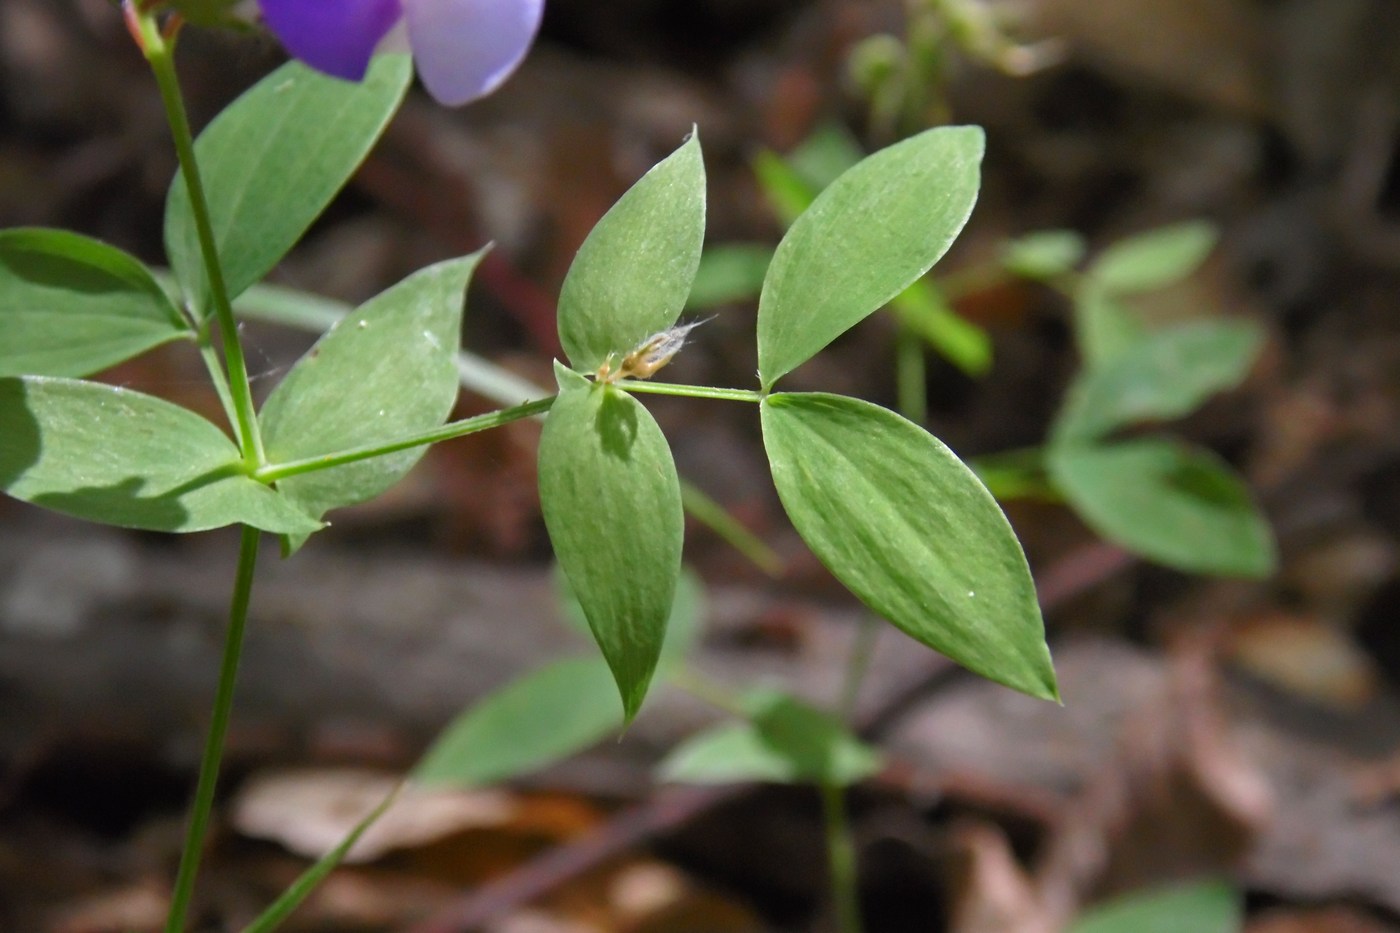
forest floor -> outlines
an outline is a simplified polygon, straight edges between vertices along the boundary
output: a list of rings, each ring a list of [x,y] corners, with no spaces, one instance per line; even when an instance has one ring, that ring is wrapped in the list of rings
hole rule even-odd
[[[1143,299],[1140,312],[1158,323],[1218,315],[1256,322],[1266,347],[1245,382],[1170,429],[1216,452],[1244,476],[1278,538],[1279,572],[1254,582],[1181,574],[1104,544],[1063,504],[1021,499],[1005,505],[1036,575],[1065,705],[1040,703],[974,678],[886,626],[879,630],[854,720],[887,764],[850,796],[868,930],[1041,933],[1110,895],[1203,878],[1220,879],[1242,899],[1249,933],[1400,930],[1400,107],[1400,11],[1382,0],[1026,1],[1022,34],[1058,43],[1044,69],[1014,77],[958,52],[921,119],[985,126],[989,145],[976,213],[935,277],[987,268],[1007,239],[1045,228],[1077,230],[1094,253],[1132,233],[1199,217],[1220,230],[1219,245],[1194,277]],[[356,303],[429,262],[496,244],[468,295],[465,346],[531,381],[553,384],[554,295],[583,236],[625,188],[699,126],[709,175],[709,241],[775,243],[782,231],[751,169],[756,152],[787,152],[831,124],[873,150],[897,135],[852,88],[845,61],[857,39],[902,24],[894,0],[694,0],[686,4],[553,0],[533,56],[497,96],[462,111],[443,110],[415,91],[377,150],[274,281]],[[294,560],[261,565],[241,690],[197,912],[200,930],[237,930],[346,830],[459,710],[519,674],[583,645],[560,621],[535,485],[536,424],[525,422],[438,448],[389,496],[342,514]],[[0,929],[73,933],[159,930],[214,681],[235,538],[221,532],[178,539],[87,527],[3,498],[0,543]],[[399,812],[368,856],[336,873],[284,930],[542,933],[832,930],[818,794],[807,787],[658,785],[651,772],[670,746],[722,715],[687,695],[663,691],[625,737],[508,786],[467,792]],[[160,264],[163,195],[175,168],[156,93],[112,6],[100,0],[6,0],[0,7],[0,226],[66,226]],[[703,525],[690,526],[685,558],[705,583],[706,618],[698,665],[724,682],[780,684],[818,703],[834,703],[866,617],[793,533],[772,488],[751,409],[648,397],[682,472],[779,554],[782,571],[766,575]],[[964,276],[954,310],[992,337],[993,365],[976,379],[928,351],[926,426],[964,457],[1039,445],[1077,366],[1068,301],[1040,284]],[[201,125],[280,60],[269,40],[190,32],[179,51],[194,120]],[[896,404],[894,325],[877,314],[796,375],[795,384]],[[752,386],[754,302],[725,304],[673,364],[675,382]],[[102,376],[217,413],[196,359],[164,349]],[[246,326],[257,391],[270,389],[312,338],[265,324]],[[464,393],[459,416],[495,406]]]

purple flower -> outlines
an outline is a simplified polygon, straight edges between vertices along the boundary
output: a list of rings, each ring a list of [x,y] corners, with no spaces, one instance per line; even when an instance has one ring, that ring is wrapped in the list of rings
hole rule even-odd
[[[538,29],[545,0],[259,0],[264,21],[291,54],[313,68],[349,80],[361,80],[376,49],[400,27],[404,28],[420,76],[430,93],[443,104],[461,105],[493,92],[525,57]]]

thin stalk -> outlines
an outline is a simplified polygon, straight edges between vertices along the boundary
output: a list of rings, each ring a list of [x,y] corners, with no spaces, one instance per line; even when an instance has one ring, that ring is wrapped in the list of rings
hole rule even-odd
[[[760,391],[664,383],[656,383],[637,380],[623,380],[614,384],[619,388],[630,392],[758,403],[764,400],[766,393]]]
[[[854,716],[860,689],[870,665],[877,636],[881,627],[880,621],[873,616],[866,615],[862,617],[847,658],[847,664],[837,714],[843,722],[850,723]]]
[[[253,318],[316,332],[326,331],[349,313],[352,308],[347,304],[285,287],[258,284],[247,289],[235,304],[235,313],[241,318]],[[681,484],[683,503],[687,512],[771,576],[778,576],[782,570],[782,559],[766,544],[728,513],[722,506],[691,483],[682,478]],[[547,395],[548,391],[475,354],[459,351],[456,358],[460,386],[505,407]]]
[[[500,426],[545,412],[551,407],[555,399],[551,397],[465,419],[391,441],[368,444],[331,454],[268,465],[252,472],[253,478],[264,483],[271,483],[293,476],[320,471],[333,467],[361,461],[407,449],[433,444]]]
[[[819,783],[823,802],[823,816],[832,898],[840,930],[844,933],[861,933],[856,848],[846,811],[845,800],[846,788],[840,784],[827,780]],[[868,670],[880,624],[874,617],[867,616],[862,619],[850,649],[837,710],[840,720],[848,723],[853,717],[861,685]]]
[[[500,426],[545,412],[553,405],[554,398],[550,397],[455,422],[388,442],[373,443],[331,454],[264,466],[253,471],[251,475],[261,482],[270,483],[292,476],[319,471],[411,448],[440,442]],[[618,384],[618,388],[633,391],[655,391],[659,394],[731,399],[754,402],[762,400],[761,393],[746,390],[716,389],[698,386],[681,386],[625,381]]]
[[[206,335],[202,334],[198,340],[199,353],[209,374],[217,396],[230,423],[236,423],[237,412],[226,375],[221,365],[217,351],[208,340]]]
[[[229,614],[229,618],[212,715],[194,796],[189,812],[186,837],[165,927],[166,933],[182,933],[193,893],[213,803],[232,707],[261,532],[244,525]]]
[[[310,867],[265,910],[250,924],[243,929],[242,933],[271,933],[288,918],[341,863],[360,838],[396,801],[404,786],[400,783],[370,813],[365,816],[339,844]]]
[[[142,49],[158,85],[189,199],[207,277],[214,314],[219,328],[240,446],[246,464],[252,469],[263,466],[265,459],[246,362],[238,336],[237,327],[219,257],[206,193],[194,149],[194,141],[174,64],[174,32],[168,37],[161,29],[155,14],[138,10],[135,17]]]
[[[666,674],[668,684],[722,711],[741,719],[749,719],[751,712],[744,704],[741,696],[731,689],[717,682],[690,666],[686,665],[678,665]]]
[[[843,933],[862,933],[855,846],[846,812],[844,787],[829,780],[820,784],[831,887],[838,928]]]
[[[784,561],[780,555],[750,531],[732,515],[722,505],[689,482],[682,481],[681,486],[682,503],[687,513],[694,519],[707,527],[770,577],[780,577],[784,569]]]
[[[910,327],[901,322],[896,333],[896,362],[897,402],[901,414],[916,424],[924,424],[927,417],[927,383],[925,351],[922,337]]]

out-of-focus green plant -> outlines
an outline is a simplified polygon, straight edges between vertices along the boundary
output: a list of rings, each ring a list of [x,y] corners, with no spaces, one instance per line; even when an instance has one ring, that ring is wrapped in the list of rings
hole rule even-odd
[[[1206,316],[1183,323],[1154,325],[1131,305],[1135,296],[1174,285],[1194,273],[1216,244],[1216,231],[1208,223],[1187,222],[1145,232],[1111,244],[1081,272],[1076,271],[1085,251],[1081,239],[1067,231],[1043,231],[1006,244],[1001,260],[1008,272],[1047,283],[1070,297],[1081,366],[1068,390],[1044,448],[980,460],[975,466],[993,491],[1003,498],[1037,494],[1062,497],[1098,534],[1146,558],[1187,572],[1259,578],[1272,572],[1276,562],[1273,535],[1242,481],[1214,452],[1143,430],[1188,415],[1214,395],[1237,387],[1248,375],[1263,344],[1263,331],[1250,321]]]
[[[865,38],[852,49],[848,64],[850,76],[869,103],[870,132],[877,139],[897,138],[925,127],[947,123],[952,118],[946,92],[952,76],[961,61],[972,61],[1014,76],[1024,76],[1058,62],[1062,56],[1062,44],[1055,40],[1024,42],[1017,37],[1021,25],[1008,4],[994,5],[982,0],[905,0],[905,29],[902,36],[883,33]]]
[[[1073,330],[1083,360],[1045,447],[985,457],[973,465],[999,498],[1034,496],[1066,500],[1097,533],[1149,559],[1190,572],[1253,577],[1270,574],[1276,562],[1272,535],[1241,480],[1213,453],[1169,438],[1122,436],[1124,430],[1185,417],[1214,395],[1238,386],[1248,374],[1263,342],[1261,330],[1251,322],[1208,317],[1156,328],[1132,306],[1135,297],[1171,286],[1193,275],[1215,246],[1218,234],[1210,224],[1194,220],[1146,232],[1112,243],[1080,272],[1088,249],[1082,237],[1070,230],[1045,230],[1006,242],[993,268],[955,271],[944,280],[970,279],[981,285],[1010,277],[1038,281],[1064,293],[1073,305]],[[986,333],[954,312],[938,280],[925,275],[888,303],[898,322],[894,366],[898,406],[910,420],[923,421],[926,407],[924,348],[929,345],[969,375],[984,375],[991,366],[992,343]],[[790,224],[836,174],[859,158],[860,149],[844,130],[826,126],[786,157],[765,150],[754,159],[756,178],[779,218]],[[762,287],[774,251],[763,244],[721,244],[703,254],[688,305],[699,310],[754,298]]]
[[[1197,883],[1132,893],[1096,906],[1082,914],[1070,929],[1070,933],[1238,933],[1243,927],[1243,912],[1239,893],[1230,885],[1220,880]]]
[[[924,352],[929,345],[968,375],[985,375],[992,363],[992,345],[987,333],[954,313],[946,294],[968,280],[978,287],[1013,278],[1037,281],[1063,293],[1071,301],[1073,329],[1083,362],[1044,447],[984,457],[973,463],[986,485],[1001,498],[1037,497],[1064,500],[1099,534],[1146,558],[1189,572],[1250,577],[1268,575],[1276,563],[1272,534],[1241,480],[1213,453],[1170,438],[1123,436],[1124,431],[1188,416],[1215,394],[1235,388],[1246,378],[1262,346],[1263,332],[1250,321],[1203,317],[1181,324],[1154,326],[1132,305],[1136,297],[1175,285],[1194,274],[1216,245],[1217,233],[1210,223],[1191,221],[1152,230],[1114,242],[1082,269],[1088,248],[1081,235],[1069,230],[1042,230],[1004,243],[997,261],[986,268],[955,270],[940,280],[925,275],[889,301],[898,323],[893,370],[900,410],[912,420],[923,421],[926,407]],[[753,160],[756,177],[779,218],[790,224],[841,168],[859,158],[860,149],[844,130],[826,126],[786,157],[765,150]],[[703,254],[688,304],[697,311],[755,298],[761,289],[773,251],[763,244],[717,244]]]

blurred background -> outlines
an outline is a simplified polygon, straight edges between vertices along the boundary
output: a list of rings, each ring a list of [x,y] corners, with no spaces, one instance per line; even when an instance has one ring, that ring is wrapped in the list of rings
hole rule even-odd
[[[273,281],[356,304],[425,264],[495,243],[468,296],[464,347],[524,379],[552,385],[555,296],[576,248],[615,198],[698,125],[709,175],[709,244],[763,252],[785,229],[769,168],[775,158],[809,180],[824,155],[873,150],[931,125],[979,123],[989,137],[981,196],[969,225],[932,279],[973,356],[907,345],[908,319],[878,313],[794,375],[791,386],[841,392],[908,409],[963,457],[984,458],[1041,444],[1083,359],[1083,270],[1125,238],[1192,220],[1219,234],[1191,272],[1132,298],[1133,316],[1159,328],[1214,316],[1256,324],[1263,344],[1241,384],[1168,426],[1172,435],[1213,451],[1243,477],[1277,538],[1277,572],[1250,581],[1163,566],[1039,486],[1004,502],[1035,570],[1066,705],[1038,703],[978,680],[882,626],[855,717],[888,764],[851,797],[869,930],[1036,931],[1106,897],[1191,879],[1216,878],[1241,900],[1250,932],[1400,930],[1400,52],[1400,6],[1381,0],[909,0],[549,0],[541,40],[500,93],[463,111],[443,110],[415,90],[377,150]],[[200,895],[199,930],[239,929],[477,697],[584,644],[561,620],[533,477],[538,425],[524,422],[435,448],[406,481],[374,504],[335,514],[333,527],[288,563],[269,553],[260,572],[218,820]],[[92,527],[3,498],[0,516],[0,928],[75,933],[159,929],[215,677],[236,534],[175,538]],[[831,927],[817,795],[806,787],[660,787],[651,771],[669,747],[721,715],[695,699],[667,690],[622,738],[508,785],[472,791],[393,827],[375,852],[337,872],[287,931],[822,931]],[[157,93],[113,6],[101,0],[6,0],[0,7],[0,226],[66,226],[161,265],[163,198],[175,168]],[[835,700],[863,611],[807,551],[781,513],[751,407],[648,396],[685,476],[776,552],[778,570],[767,574],[705,525],[691,522],[685,556],[705,584],[705,626],[697,664],[724,682],[780,684],[822,704]],[[754,388],[752,273],[711,270],[693,317],[714,314],[664,375],[671,381]],[[197,126],[282,60],[270,38],[187,30],[178,59]],[[195,356],[161,349],[102,376],[217,414]],[[269,391],[314,336],[253,321],[244,330],[257,391]],[[1007,244],[1043,230],[1071,231],[1065,267],[1040,276],[1011,268]],[[464,391],[460,417],[499,406]]]

